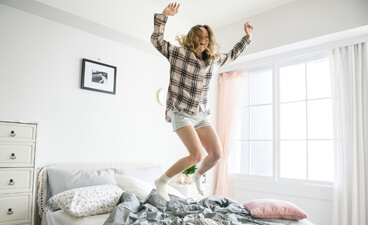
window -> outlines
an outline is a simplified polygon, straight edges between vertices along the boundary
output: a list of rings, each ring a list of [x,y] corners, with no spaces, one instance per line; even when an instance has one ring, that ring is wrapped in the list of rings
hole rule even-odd
[[[230,168],[232,172],[281,180],[289,180],[319,183],[333,182],[333,171],[334,167],[332,113],[331,86],[328,57],[325,53],[281,61],[268,65],[249,70],[249,75],[246,81],[245,97],[241,109],[241,123],[239,123],[238,134],[233,146],[230,158]]]

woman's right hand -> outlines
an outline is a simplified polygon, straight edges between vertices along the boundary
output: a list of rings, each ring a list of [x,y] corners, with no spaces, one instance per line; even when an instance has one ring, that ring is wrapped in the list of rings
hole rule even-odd
[[[162,15],[166,17],[171,16],[175,16],[178,12],[178,8],[179,10],[180,2],[179,4],[175,3],[171,3],[163,10]]]

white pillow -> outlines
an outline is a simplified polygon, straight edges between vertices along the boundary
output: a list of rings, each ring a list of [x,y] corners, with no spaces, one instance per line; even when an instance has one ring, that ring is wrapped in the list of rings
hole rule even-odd
[[[169,185],[168,186],[168,190],[169,194],[175,195],[177,196],[185,199],[186,197],[180,192],[176,189]]]
[[[157,177],[158,177],[162,175],[162,172],[159,166],[153,166],[155,167],[137,168],[129,168],[119,169],[115,169],[117,175],[118,174],[124,175],[136,178],[146,182],[153,183]]]
[[[122,175],[118,175],[118,173],[115,177],[117,184],[126,191],[132,193],[134,193],[140,202],[145,202],[147,199],[151,191],[156,188],[154,184],[145,182],[139,179],[128,176]],[[174,188],[170,186],[168,186],[168,190],[169,194],[175,195],[182,198],[186,198],[181,193]]]
[[[49,199],[48,203],[50,206],[50,208],[59,208],[68,214],[75,217],[80,217],[89,216],[111,212],[114,208],[123,192],[123,191],[118,185],[103,185],[86,187],[73,189],[66,191],[60,193],[56,195]]]

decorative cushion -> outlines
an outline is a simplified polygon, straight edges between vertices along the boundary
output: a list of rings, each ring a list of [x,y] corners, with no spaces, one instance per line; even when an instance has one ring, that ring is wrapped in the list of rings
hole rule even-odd
[[[129,192],[134,193],[140,202],[145,202],[147,199],[151,191],[156,188],[154,184],[152,183],[145,182],[139,179],[128,176],[122,175],[115,175],[115,178],[118,185],[125,191]],[[182,198],[186,198],[180,192],[173,188],[168,185],[168,190],[169,194],[172,194]]]
[[[116,205],[123,192],[123,191],[119,186],[115,185],[101,185],[97,186],[94,186],[74,189],[62,192],[56,195],[49,199],[48,203],[50,208],[57,209],[61,209],[68,214],[75,217],[80,217],[89,216],[111,212]]]
[[[47,169],[49,189],[50,189],[50,197],[59,193],[72,189],[76,188],[93,186],[100,185],[112,184],[116,184],[114,176],[114,172],[112,169],[106,170],[90,170],[86,171],[82,170],[64,170],[58,169],[51,168]]]
[[[278,219],[299,220],[307,218],[307,214],[301,209],[292,203],[285,201],[278,200],[272,199],[256,199],[243,204],[246,209],[250,212],[251,216],[258,218],[271,218]]]

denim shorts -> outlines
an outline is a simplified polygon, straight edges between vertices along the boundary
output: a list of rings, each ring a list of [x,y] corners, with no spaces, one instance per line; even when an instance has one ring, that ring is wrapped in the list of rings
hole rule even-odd
[[[211,125],[209,118],[210,117],[201,111],[197,111],[192,115],[190,115],[183,111],[180,111],[176,108],[174,108],[171,120],[171,123],[173,128],[173,132],[174,132],[183,127],[191,125],[196,129]]]

